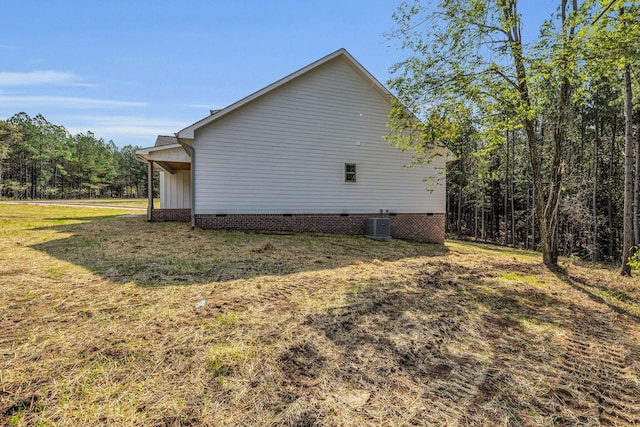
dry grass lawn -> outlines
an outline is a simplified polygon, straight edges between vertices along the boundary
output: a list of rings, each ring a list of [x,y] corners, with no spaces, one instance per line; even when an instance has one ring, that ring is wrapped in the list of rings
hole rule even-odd
[[[0,204],[0,422],[12,426],[142,425],[375,426],[436,425],[468,426],[640,425],[640,281],[621,278],[608,266],[574,263],[555,275],[540,265],[540,255],[494,247],[449,242],[444,246],[393,241],[379,242],[359,237],[312,235],[286,235],[190,230],[187,224],[151,223],[120,209]]]

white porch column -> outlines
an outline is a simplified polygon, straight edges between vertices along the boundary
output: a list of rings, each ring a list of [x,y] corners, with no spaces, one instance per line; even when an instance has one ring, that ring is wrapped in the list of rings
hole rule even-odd
[[[154,199],[153,196],[153,189],[154,185],[153,180],[153,161],[148,160],[148,199],[147,220],[152,222],[153,206]]]

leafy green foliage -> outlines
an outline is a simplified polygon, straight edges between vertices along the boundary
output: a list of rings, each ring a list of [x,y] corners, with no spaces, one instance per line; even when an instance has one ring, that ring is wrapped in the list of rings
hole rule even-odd
[[[628,264],[632,269],[636,270],[640,269],[640,245],[636,245],[632,250],[632,254],[629,258],[627,262],[627,266]]]
[[[640,49],[639,3],[619,0],[558,0],[534,40],[523,40],[521,30],[522,17],[516,0],[407,0],[402,3],[394,15],[395,27],[387,36],[398,43],[406,58],[394,66],[389,85],[398,98],[389,121],[392,136],[388,139],[402,149],[415,151],[419,159],[429,159],[428,150],[440,144],[447,146],[457,157],[448,164],[448,228],[476,238],[542,249],[546,264],[555,265],[559,249],[566,254],[615,259],[621,246],[622,174],[622,69],[628,65],[636,76]]]

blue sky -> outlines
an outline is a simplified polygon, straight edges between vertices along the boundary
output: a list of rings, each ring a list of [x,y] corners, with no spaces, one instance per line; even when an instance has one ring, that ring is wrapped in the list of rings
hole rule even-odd
[[[72,133],[92,131],[99,137],[124,145],[151,146],[157,134],[171,134],[206,116],[209,110],[224,107],[340,48],[345,48],[366,68],[384,84],[389,77],[388,69],[403,56],[383,35],[393,28],[392,15],[400,1],[388,0],[251,0],[168,1],[164,0],[83,0],[24,0],[5,2],[0,20],[0,120],[22,111],[33,116],[40,113],[52,123],[63,125]],[[534,19],[528,27],[535,32],[540,20],[547,17],[557,2],[552,0],[523,0],[522,12]]]

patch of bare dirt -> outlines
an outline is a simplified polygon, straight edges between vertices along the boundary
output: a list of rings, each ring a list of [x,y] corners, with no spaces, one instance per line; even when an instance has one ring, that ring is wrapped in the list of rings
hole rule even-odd
[[[297,386],[306,386],[313,385],[325,363],[325,357],[321,355],[312,343],[304,342],[288,347],[285,352],[278,357],[279,366],[290,382]]]

